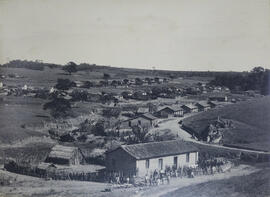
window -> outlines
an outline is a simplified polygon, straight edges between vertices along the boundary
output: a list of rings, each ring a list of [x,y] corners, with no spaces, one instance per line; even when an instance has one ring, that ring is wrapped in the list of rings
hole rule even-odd
[[[178,157],[174,157],[173,163],[175,167],[177,167]]]
[[[163,159],[159,159],[158,162],[159,169],[163,169]]]
[[[131,121],[129,121],[129,127],[131,127]]]
[[[145,162],[145,165],[146,169],[149,169],[150,163],[149,159],[148,158]]]
[[[138,124],[141,125],[141,120],[138,120]]]
[[[187,153],[186,156],[186,162],[189,163],[190,159],[190,153]]]

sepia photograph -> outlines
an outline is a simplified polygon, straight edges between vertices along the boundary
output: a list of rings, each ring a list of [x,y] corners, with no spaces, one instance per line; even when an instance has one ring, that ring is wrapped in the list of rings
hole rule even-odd
[[[75,0],[0,0],[0,197],[183,197],[270,197],[270,0]]]

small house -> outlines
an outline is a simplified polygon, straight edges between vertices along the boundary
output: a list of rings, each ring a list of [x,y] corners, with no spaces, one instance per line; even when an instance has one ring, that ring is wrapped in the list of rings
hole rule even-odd
[[[139,107],[137,111],[135,112],[138,114],[142,114],[149,113],[149,107]]]
[[[139,177],[145,176],[147,173],[148,175],[156,171],[163,171],[167,167],[174,167],[176,168],[185,166],[192,167],[196,167],[198,159],[198,150],[195,146],[190,143],[179,140],[173,140],[171,141],[167,141],[146,143],[129,145],[123,145],[114,150],[107,152],[106,157],[106,170],[109,172],[118,172],[126,176],[130,176],[135,175]]]
[[[220,93],[215,93],[209,96],[209,98],[210,101],[213,101],[226,102],[228,101],[228,97],[224,94]]]
[[[143,114],[139,116],[126,120],[122,121],[120,124],[120,128],[118,129],[124,128],[128,128],[139,125],[145,127],[149,128],[155,126],[157,123],[157,118],[154,116],[148,113],[144,114]]]
[[[183,110],[185,115],[187,113],[191,113],[198,112],[199,111],[197,106],[192,104],[184,104],[186,105],[182,105],[181,107]]]
[[[47,157],[45,161],[47,163],[51,163],[61,165],[78,165],[84,163],[84,157],[80,149],[76,147],[72,147],[59,145],[55,145]]]
[[[183,116],[184,112],[182,108],[176,107],[172,107],[169,106],[165,107],[156,112],[157,116],[161,118],[175,117],[179,117]]]
[[[211,110],[211,108],[210,104],[206,101],[202,101],[195,104],[197,106],[199,111],[208,111],[210,108]]]

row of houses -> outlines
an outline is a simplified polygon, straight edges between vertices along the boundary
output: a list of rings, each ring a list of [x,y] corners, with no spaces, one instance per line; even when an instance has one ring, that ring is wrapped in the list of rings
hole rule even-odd
[[[118,129],[123,129],[132,128],[133,126],[140,125],[140,126],[148,128],[157,126],[158,118],[182,117],[184,114],[200,112],[201,111],[206,111],[219,105],[219,103],[217,102],[212,101],[208,102],[207,101],[203,101],[193,104],[186,104],[179,107],[180,106],[166,106],[161,109],[154,112],[150,110],[146,107],[142,107],[138,109],[135,116],[126,120],[122,121],[119,126]]]

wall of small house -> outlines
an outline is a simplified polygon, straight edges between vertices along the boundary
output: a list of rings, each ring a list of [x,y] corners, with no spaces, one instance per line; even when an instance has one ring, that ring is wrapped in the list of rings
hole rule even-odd
[[[131,126],[140,125],[144,127],[151,127],[152,125],[150,120],[145,119],[141,117],[138,117],[138,118],[131,120]]]
[[[146,119],[141,117],[138,117],[138,118],[130,120],[124,121],[121,123],[120,128],[128,128],[133,126],[140,125],[144,127],[148,127],[147,128],[152,126],[152,121]]]
[[[190,166],[196,166],[196,164],[198,160],[198,152],[191,152],[193,153],[189,153],[189,162],[186,162],[186,160],[187,154],[182,154],[170,156],[155,158],[149,159],[149,168],[146,168],[146,160],[138,160],[136,161],[137,175],[141,177],[146,175],[147,174],[152,173],[156,170],[160,170],[159,167],[159,159],[163,159],[163,168],[164,170],[166,166],[170,166],[171,168],[174,164],[174,157],[177,157],[177,167]]]
[[[107,172],[120,172],[122,175],[122,173],[125,175],[131,174],[136,172],[136,159],[131,156],[121,149],[117,149],[117,150],[107,153],[105,163]]]
[[[174,116],[179,117],[183,116],[184,112],[183,114],[183,111],[176,111],[175,113],[174,111]]]
[[[192,112],[190,108],[184,107],[183,106],[184,114],[189,113],[191,113]]]

